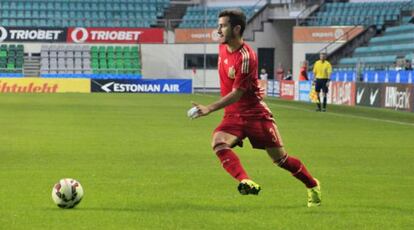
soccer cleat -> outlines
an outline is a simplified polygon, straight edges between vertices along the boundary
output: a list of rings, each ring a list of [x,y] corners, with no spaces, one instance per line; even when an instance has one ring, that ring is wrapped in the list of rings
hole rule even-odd
[[[258,184],[253,181],[249,179],[243,179],[238,186],[238,191],[239,191],[241,195],[250,195],[248,194],[256,195],[260,192],[261,188]]]
[[[326,108],[324,108],[323,107],[322,112],[326,112]]]
[[[320,206],[321,204],[321,193],[320,182],[316,179],[314,180],[318,183],[317,184],[315,187],[311,188],[308,189],[308,201],[307,206],[309,207],[313,207]]]

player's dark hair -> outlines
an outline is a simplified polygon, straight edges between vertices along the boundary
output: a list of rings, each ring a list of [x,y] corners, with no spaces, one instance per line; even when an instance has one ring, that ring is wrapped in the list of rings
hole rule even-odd
[[[240,36],[242,36],[246,26],[246,17],[242,10],[236,9],[227,9],[220,12],[218,17],[229,17],[229,22],[231,26],[232,30],[235,26],[240,25],[241,29],[240,30]]]

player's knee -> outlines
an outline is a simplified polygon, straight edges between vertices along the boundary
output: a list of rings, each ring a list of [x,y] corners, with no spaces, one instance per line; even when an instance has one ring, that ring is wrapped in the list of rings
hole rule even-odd
[[[221,142],[213,142],[212,146],[213,150],[216,154],[220,152],[222,150],[226,149],[230,149],[230,147],[227,143]]]
[[[288,157],[288,154],[286,153],[284,154],[279,157],[280,158],[274,159],[274,164],[278,165],[280,167],[284,164]]]

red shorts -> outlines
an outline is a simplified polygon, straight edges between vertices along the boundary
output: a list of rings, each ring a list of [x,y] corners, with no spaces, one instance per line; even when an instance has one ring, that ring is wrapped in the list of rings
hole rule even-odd
[[[241,117],[237,115],[226,115],[222,121],[219,125],[214,131],[214,133],[220,131],[231,134],[237,136],[240,141],[247,137],[249,140],[253,148],[260,149],[275,147],[282,147],[283,145],[282,139],[280,135],[276,125],[274,121],[271,117],[267,118],[249,118]]]

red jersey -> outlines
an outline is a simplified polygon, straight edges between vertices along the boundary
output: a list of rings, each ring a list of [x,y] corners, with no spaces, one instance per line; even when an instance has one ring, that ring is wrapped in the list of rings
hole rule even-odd
[[[271,113],[266,104],[261,100],[263,99],[261,95],[258,80],[258,61],[255,53],[253,49],[245,43],[237,50],[232,52],[227,50],[227,46],[224,44],[220,44],[219,49],[218,69],[220,78],[221,96],[224,96],[230,93],[234,89],[240,89],[244,91],[244,93],[240,100],[232,104],[225,107],[225,115],[232,114],[238,114],[242,116],[257,116],[270,115]]]

